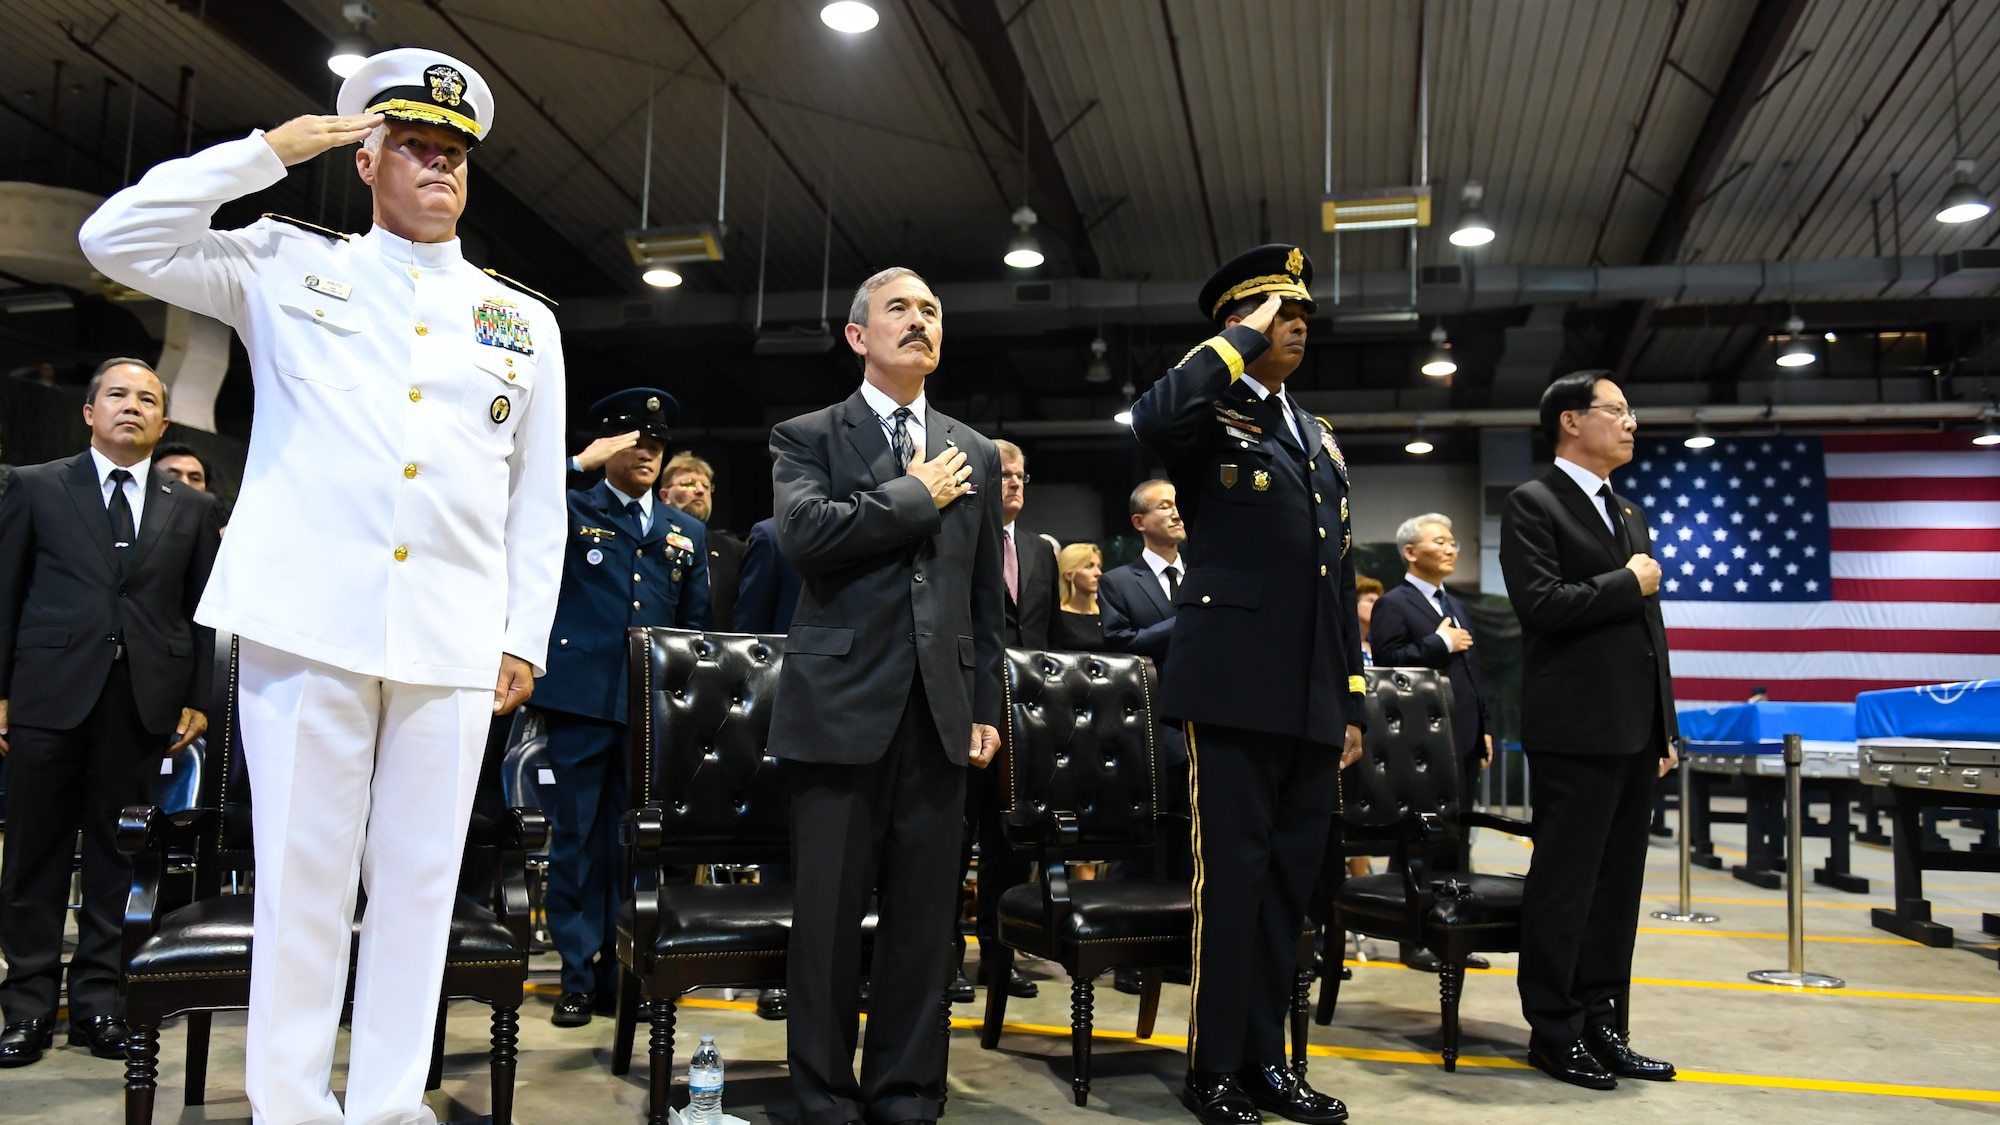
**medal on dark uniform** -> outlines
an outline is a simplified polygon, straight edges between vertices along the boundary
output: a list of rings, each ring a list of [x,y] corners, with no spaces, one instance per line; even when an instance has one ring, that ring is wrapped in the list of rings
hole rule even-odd
[[[1252,480],[1253,491],[1263,492],[1268,490],[1271,482],[1269,472],[1262,470],[1254,470]]]
[[[1224,463],[1219,466],[1219,478],[1222,485],[1226,488],[1233,488],[1239,479],[1239,467],[1234,464]]]

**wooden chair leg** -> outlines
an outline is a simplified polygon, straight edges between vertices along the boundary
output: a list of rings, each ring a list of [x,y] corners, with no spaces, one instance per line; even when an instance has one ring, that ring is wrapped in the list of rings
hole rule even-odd
[[[991,943],[991,968],[986,970],[989,981],[998,982],[988,985],[986,999],[986,1007],[980,1037],[980,1044],[983,1049],[991,1050],[996,1048],[1002,1031],[1008,999],[1007,982],[1014,962],[1014,950],[997,940]],[[982,942],[982,966],[989,960],[988,946]]]
[[[1329,938],[1340,937],[1339,950],[1329,950],[1321,959],[1320,990],[1313,1020],[1321,1026],[1329,1026],[1332,1021],[1343,977],[1345,937],[1343,931],[1329,930]]]
[[[446,1025],[446,1016],[449,1000],[441,998],[439,1002],[431,1054],[430,1065],[426,1082],[426,1090],[438,1090],[442,1085],[443,1053]]]
[[[517,1064],[519,1017],[517,1007],[495,1004],[491,1019],[490,1079],[491,1088],[491,1125],[511,1125]]]
[[[1163,980],[1163,970],[1156,968],[1142,970],[1142,986],[1135,1038],[1139,1040],[1149,1040],[1154,1031],[1158,1013],[1160,991]]]
[[[212,1025],[212,1012],[195,1012],[188,1015],[187,1034],[187,1055],[184,1105],[196,1106],[205,1104],[205,1084]]]
[[[639,984],[632,970],[621,963],[617,975],[617,999],[615,1031],[612,1052],[612,1074],[622,1076],[630,1071],[640,1004]]]
[[[1078,1107],[1086,1105],[1090,1086],[1090,1061],[1094,995],[1092,978],[1079,974],[1072,981],[1072,1006],[1073,1100]]]
[[[152,1125],[158,1070],[158,1059],[160,1035],[157,1027],[132,1026],[129,1031],[126,1048],[125,1125]]]
[[[650,1005],[649,1088],[649,1125],[669,1125],[669,1109],[676,1014],[675,999],[655,996]]]
[[[1454,1073],[1459,1055],[1460,1035],[1460,1000],[1464,976],[1464,962],[1460,959],[1442,964],[1439,972],[1444,1070]]]

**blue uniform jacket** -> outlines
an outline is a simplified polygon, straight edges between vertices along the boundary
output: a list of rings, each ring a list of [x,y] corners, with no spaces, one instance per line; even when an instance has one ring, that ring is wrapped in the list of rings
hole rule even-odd
[[[1315,417],[1293,408],[1293,419],[1305,445],[1294,444],[1276,395],[1259,400],[1242,377],[1244,368],[1270,345],[1262,334],[1238,324],[1205,341],[1148,391],[1133,408],[1133,428],[1140,442],[1166,465],[1189,534],[1180,554],[1187,568],[1176,599],[1171,658],[1162,670],[1162,709],[1168,717],[1307,739],[1340,748],[1347,724],[1365,725],[1361,650],[1347,504],[1347,467],[1331,434]]]
[[[701,521],[656,500],[650,532],[645,534],[603,480],[591,489],[568,491],[569,528],[560,593],[550,642],[546,675],[536,685],[531,702],[544,709],[620,723],[627,721],[628,689],[626,634],[628,628],[663,626],[706,629],[710,624],[710,600],[705,527]]]

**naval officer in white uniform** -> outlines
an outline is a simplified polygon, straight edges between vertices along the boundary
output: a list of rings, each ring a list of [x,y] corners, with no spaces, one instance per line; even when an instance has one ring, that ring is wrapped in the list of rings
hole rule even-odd
[[[518,707],[543,669],[564,554],[564,371],[558,326],[545,302],[467,263],[455,234],[467,198],[467,152],[491,134],[494,107],[487,84],[464,63],[430,50],[399,49],[376,55],[341,87],[337,116],[310,116],[161,165],[105,203],[81,229],[82,248],[98,270],[127,286],[234,326],[251,357],[257,400],[240,501],[195,619],[240,637],[240,718],[253,793],[258,875],[246,1084],[255,1122],[426,1125],[436,1119],[422,1102],[456,878],[490,715]],[[280,182],[289,166],[357,141],[356,170],[373,192],[373,229],[354,237],[271,217],[231,232],[209,229],[218,206]],[[359,945],[345,1114],[329,1088],[358,884],[369,898]]]

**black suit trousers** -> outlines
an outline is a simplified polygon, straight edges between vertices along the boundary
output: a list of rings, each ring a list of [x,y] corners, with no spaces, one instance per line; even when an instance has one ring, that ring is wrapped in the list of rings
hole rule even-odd
[[[1008,888],[1030,880],[1033,861],[1029,854],[1014,851],[1006,837],[1002,820],[1006,796],[998,762],[986,769],[970,771],[966,778],[966,831],[961,866],[961,871],[970,869],[972,844],[976,840],[979,847],[979,866],[976,895],[976,932],[982,943],[982,959],[985,942],[997,939],[998,899]]]
[[[1523,895],[1518,987],[1524,1016],[1536,1038],[1562,1046],[1578,1039],[1587,1026],[1613,1022],[1613,1001],[1629,989],[1648,842],[1652,795],[1662,747],[1657,744],[1631,754],[1569,754],[1529,752],[1534,818],[1534,849]]]
[[[919,676],[885,754],[873,763],[857,765],[785,761],[793,825],[792,865],[796,894],[788,960],[788,1062],[803,1125],[837,1125],[850,1121],[892,1122],[937,1118],[941,1102],[943,994],[954,960],[966,768],[952,763],[945,753]],[[858,1036],[861,926],[873,891],[879,908],[862,1070],[857,1082],[852,1062]]]
[[[1195,963],[1190,998],[1189,1068],[1199,1072],[1236,1072],[1246,1065],[1285,1065],[1285,1030],[1296,978],[1299,942],[1320,870],[1338,789],[1340,747],[1292,737],[1191,722],[1186,731],[1193,805]]]
[[[136,705],[127,662],[117,661],[84,722],[68,730],[54,730],[16,724],[9,733],[6,848],[0,867],[0,948],[9,966],[0,997],[8,1022],[54,1016],[58,1005],[64,926],[78,829],[82,831],[82,894],[78,946],[69,968],[69,1012],[72,1022],[117,1014],[121,926],[132,875],[131,861],[117,851],[115,839],[119,813],[125,805],[150,803],[170,736],[148,733]]]

